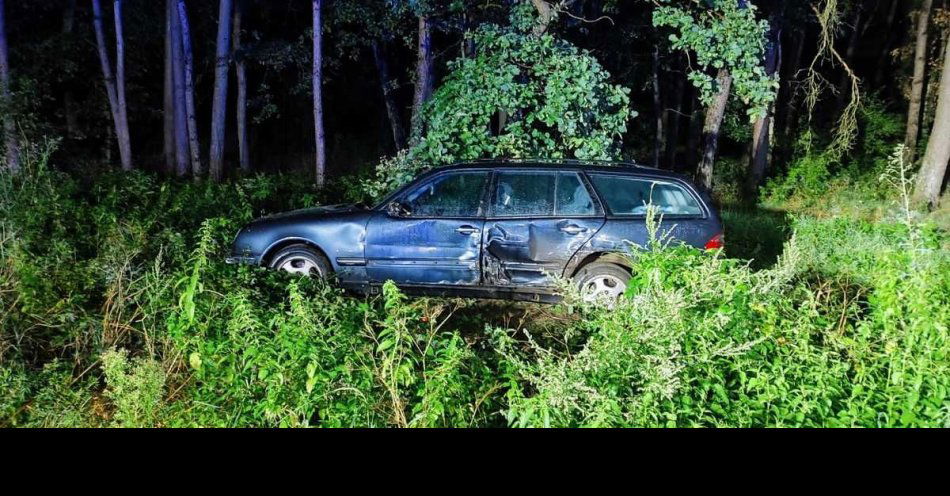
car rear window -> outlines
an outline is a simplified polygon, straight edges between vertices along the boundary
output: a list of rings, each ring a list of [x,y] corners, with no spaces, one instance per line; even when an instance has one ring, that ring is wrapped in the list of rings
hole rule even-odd
[[[591,174],[591,180],[603,200],[614,215],[645,215],[648,205],[652,203],[657,209],[659,213],[666,215],[685,215],[689,216],[702,215],[703,211],[698,201],[689,191],[677,184],[660,180],[608,174]]]

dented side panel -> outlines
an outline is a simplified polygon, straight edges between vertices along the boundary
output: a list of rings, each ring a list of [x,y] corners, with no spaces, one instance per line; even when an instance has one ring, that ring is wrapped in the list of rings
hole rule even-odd
[[[477,285],[480,281],[481,232],[484,221],[480,219],[393,218],[379,211],[369,222],[365,254],[367,273],[371,282],[391,280],[397,283],[412,284],[466,285]]]
[[[604,218],[586,218],[580,219],[552,218],[548,219],[488,219],[485,226],[483,263],[485,284],[502,286],[509,285],[548,286],[552,283],[550,276],[561,274],[573,255],[589,241],[604,225]]]

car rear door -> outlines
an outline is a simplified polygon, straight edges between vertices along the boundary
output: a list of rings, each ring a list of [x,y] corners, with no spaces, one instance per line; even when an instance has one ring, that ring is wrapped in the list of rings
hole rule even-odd
[[[548,286],[552,284],[551,275],[561,275],[569,260],[605,223],[603,211],[585,178],[576,171],[535,170],[497,170],[492,181],[489,211],[484,230],[482,271],[485,284],[493,286]]]
[[[491,172],[485,170],[449,171],[436,175],[396,199],[410,211],[405,215],[393,215],[384,209],[375,213],[368,223],[364,250],[367,266],[367,273],[372,283],[392,280],[398,284],[410,285],[471,286],[480,283],[481,235],[484,223],[484,194]]]

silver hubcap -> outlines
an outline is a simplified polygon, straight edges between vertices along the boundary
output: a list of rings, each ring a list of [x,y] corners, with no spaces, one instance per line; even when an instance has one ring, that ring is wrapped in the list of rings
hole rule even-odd
[[[609,275],[601,275],[589,280],[582,289],[585,301],[593,303],[602,303],[612,307],[625,290],[625,283],[615,276]]]
[[[319,276],[321,275],[319,267],[309,259],[301,257],[294,257],[283,262],[278,268],[281,270],[291,273],[309,276],[314,273]]]

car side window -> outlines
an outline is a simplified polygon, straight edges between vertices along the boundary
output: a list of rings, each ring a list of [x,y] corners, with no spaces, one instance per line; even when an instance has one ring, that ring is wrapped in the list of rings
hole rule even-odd
[[[702,215],[703,211],[698,201],[694,196],[680,185],[666,181],[607,174],[591,174],[591,180],[603,200],[614,215],[645,215],[649,204],[653,204],[661,214],[670,215]]]
[[[508,171],[495,174],[497,178],[493,199],[493,215],[501,217],[534,216],[550,216],[554,214],[555,189],[557,173],[553,171]]]
[[[411,217],[476,217],[481,215],[481,199],[488,176],[488,171],[473,171],[471,172],[455,172],[442,174],[430,181],[411,191],[404,197],[403,202],[409,208]]]
[[[583,183],[578,173],[572,172],[559,172],[557,180],[556,189],[555,216],[594,216],[597,212],[594,203],[586,187]]]

